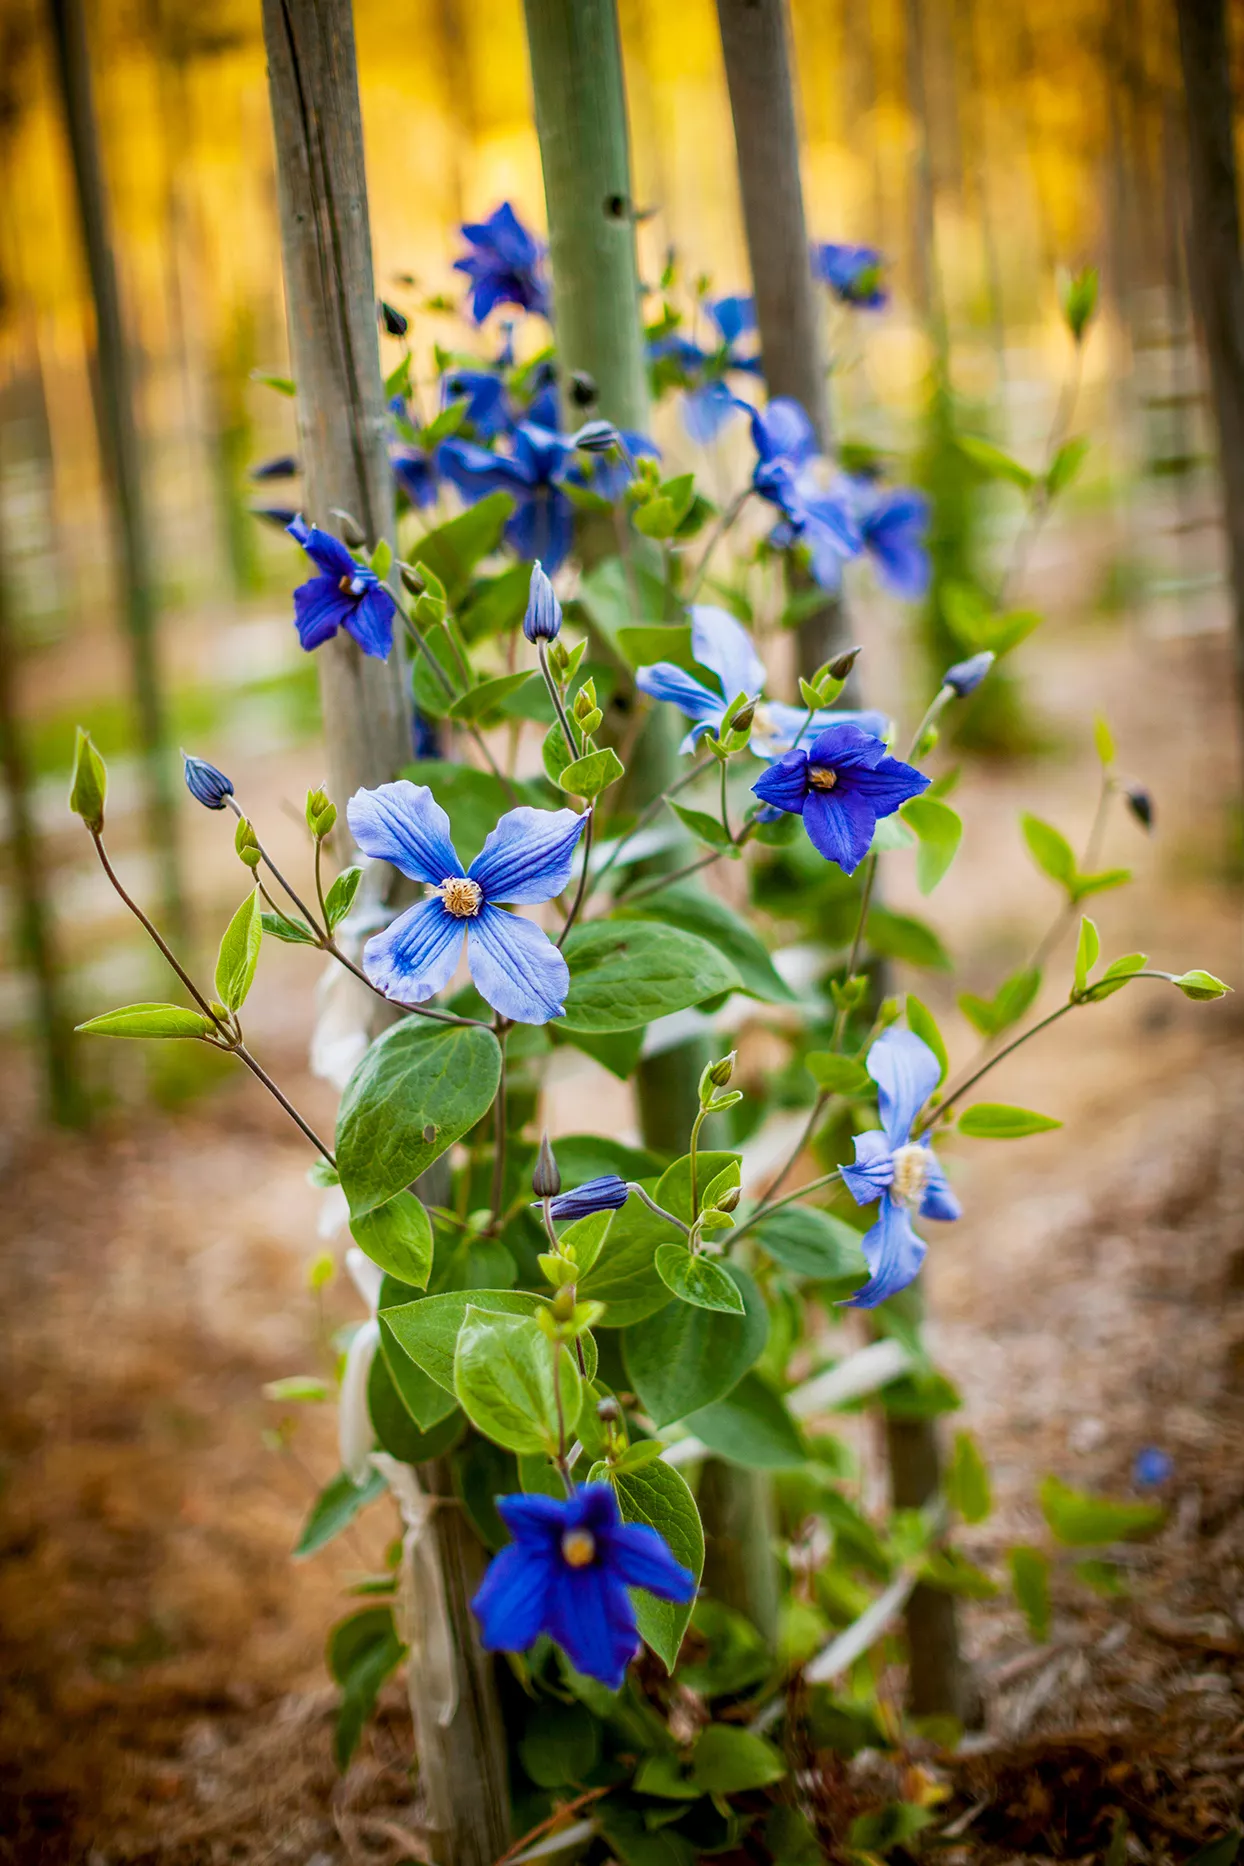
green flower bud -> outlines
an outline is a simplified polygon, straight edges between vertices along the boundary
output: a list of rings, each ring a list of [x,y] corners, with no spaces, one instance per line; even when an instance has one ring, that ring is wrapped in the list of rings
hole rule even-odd
[[[331,832],[337,817],[337,809],[321,787],[308,793],[306,805],[306,818],[309,828],[317,840],[322,840]]]
[[[253,870],[257,869],[262,859],[254,829],[247,818],[239,818],[235,834],[235,849],[243,864]]]
[[[1188,999],[1195,1001],[1211,1001],[1229,993],[1232,989],[1217,977],[1201,969],[1193,969],[1171,980]]]
[[[77,731],[73,772],[69,802],[71,810],[78,815],[92,833],[99,834],[103,829],[107,778],[106,766],[86,731],[80,726]]]
[[[832,678],[838,681],[846,681],[863,649],[860,645],[856,645],[840,654],[829,663],[827,671]]]

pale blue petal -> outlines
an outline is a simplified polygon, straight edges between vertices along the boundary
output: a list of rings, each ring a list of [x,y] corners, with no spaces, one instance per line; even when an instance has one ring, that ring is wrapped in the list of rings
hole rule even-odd
[[[709,445],[726,423],[738,412],[738,403],[723,380],[717,378],[687,393],[682,406],[683,420],[688,436],[700,445]]]
[[[853,724],[865,732],[882,738],[888,729],[887,715],[873,710],[845,711],[817,710],[804,731],[807,709],[776,701],[764,701],[756,708],[749,747],[756,755],[772,760],[792,748],[795,738],[802,733],[800,744],[805,746],[830,727],[840,724]]]
[[[729,703],[742,693],[753,699],[762,691],[767,673],[755,650],[750,637],[736,619],[723,609],[706,605],[695,605],[691,607],[692,649],[695,660],[715,674],[720,680],[725,701]]]
[[[861,1247],[871,1275],[870,1280],[842,1305],[871,1309],[909,1285],[917,1275],[927,1253],[927,1247],[913,1231],[905,1209],[885,1194],[882,1199],[878,1221],[861,1240]]]
[[[662,662],[637,669],[635,678],[637,687],[652,698],[674,704],[688,717],[697,721],[713,721],[723,715],[725,703],[721,695],[714,694],[687,672],[671,663]]]
[[[938,1085],[942,1068],[931,1048],[913,1032],[892,1026],[871,1046],[865,1065],[879,1089],[879,1109],[884,1130],[892,1148],[907,1144],[916,1117]]]
[[[841,1178],[857,1204],[866,1205],[874,1202],[893,1182],[893,1162],[890,1144],[882,1130],[869,1130],[854,1137],[855,1162],[841,1166]]]
[[[397,917],[387,928],[367,941],[363,951],[363,969],[370,982],[387,997],[400,1003],[422,1003],[447,985],[458,965],[465,921],[448,913],[441,900],[435,897],[416,904]]]
[[[400,779],[374,789],[357,791],[347,806],[348,823],[356,844],[363,854],[387,861],[410,879],[438,885],[447,878],[463,876],[464,871],[452,845],[449,819],[428,788]]]
[[[921,1216],[940,1221],[954,1221],[961,1217],[962,1208],[958,1199],[948,1183],[944,1170],[930,1151],[927,1179],[919,1210]]]
[[[522,1023],[543,1024],[562,1014],[570,979],[567,964],[560,951],[537,924],[487,903],[477,916],[468,921],[468,961],[472,977],[483,998],[503,1016]]]
[[[575,850],[588,818],[569,809],[549,811],[523,806],[505,813],[489,834],[467,873],[483,890],[485,900],[525,905],[543,903],[560,893],[569,883]]]

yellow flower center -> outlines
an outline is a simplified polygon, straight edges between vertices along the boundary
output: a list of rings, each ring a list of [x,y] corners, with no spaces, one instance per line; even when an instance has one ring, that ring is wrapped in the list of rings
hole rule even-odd
[[[595,1556],[595,1541],[591,1532],[585,1529],[576,1529],[565,1532],[561,1541],[561,1552],[566,1563],[573,1568],[582,1568],[591,1564]]]
[[[910,1206],[918,1203],[927,1185],[931,1162],[929,1150],[921,1144],[911,1143],[896,1149],[892,1157],[893,1171],[891,1195],[901,1203]]]
[[[809,765],[807,769],[807,780],[810,787],[820,791],[831,791],[837,783],[837,773],[831,768],[820,766]]]
[[[477,882],[465,877],[448,877],[433,892],[441,898],[446,909],[453,916],[463,918],[478,915],[483,899],[482,890]]]

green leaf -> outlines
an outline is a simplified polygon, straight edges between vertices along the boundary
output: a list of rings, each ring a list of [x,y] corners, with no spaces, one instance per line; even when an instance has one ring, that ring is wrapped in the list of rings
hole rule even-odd
[[[1038,968],[1026,968],[1014,974],[1000,986],[992,1000],[986,1000],[967,993],[961,994],[958,1001],[960,1008],[980,1033],[987,1036],[996,1035],[1023,1016],[1034,1000],[1040,988],[1042,975]]]
[[[977,1138],[1014,1139],[1059,1128],[1063,1122],[1026,1109],[1001,1103],[978,1103],[969,1107],[959,1116],[958,1128],[961,1133]]]
[[[304,1522],[293,1552],[296,1558],[306,1558],[325,1546],[353,1521],[361,1510],[384,1494],[387,1485],[379,1473],[374,1471],[363,1486],[356,1486],[344,1471],[334,1477],[319,1494]]]
[[[1012,1585],[1016,1600],[1026,1618],[1031,1636],[1039,1645],[1048,1640],[1050,1626],[1049,1567],[1047,1559],[1038,1549],[1020,1544],[1010,1550],[1009,1557]]]
[[[731,837],[719,819],[705,812],[687,807],[671,801],[668,806],[690,832],[699,840],[715,850],[735,847]]]
[[[1097,754],[1102,765],[1108,768],[1114,763],[1116,752],[1115,743],[1109,725],[1104,717],[1098,713],[1094,720],[1094,741]]]
[[[373,1356],[367,1382],[367,1401],[368,1413],[381,1448],[404,1463],[416,1465],[448,1452],[465,1430],[467,1423],[456,1405],[428,1431],[420,1427],[412,1412],[386,1355],[382,1352]]]
[[[503,702],[534,678],[532,670],[528,669],[501,675],[481,681],[469,689],[449,706],[448,716],[455,721],[462,723],[476,723],[499,711]]]
[[[821,1092],[851,1097],[870,1095],[874,1086],[863,1063],[856,1059],[828,1051],[812,1051],[805,1054],[803,1061]]]
[[[1044,873],[1070,893],[1074,890],[1077,877],[1077,864],[1070,843],[1055,827],[1028,813],[1023,813],[1020,820],[1024,837],[1033,859]]]
[[[261,915],[262,928],[264,932],[284,942],[316,946],[318,942],[310,927],[300,918],[287,916],[279,912],[264,911]]]
[[[1127,883],[1131,878],[1131,870],[1123,868],[1119,868],[1093,873],[1078,873],[1074,881],[1071,891],[1073,901],[1078,902],[1094,894],[1113,889]]]
[[[387,578],[393,562],[392,548],[387,539],[381,537],[371,554],[370,566],[374,573],[382,582]]]
[[[489,495],[460,515],[421,537],[411,548],[408,561],[431,570],[443,586],[451,607],[456,607],[465,594],[476,565],[500,547],[503,529],[514,510],[514,502],[508,493],[499,490]]]
[[[928,969],[948,971],[952,969],[952,962],[937,934],[925,922],[875,906],[870,911],[867,924],[867,938],[874,952],[880,956],[898,959]]]
[[[1129,1592],[1129,1584],[1126,1572],[1115,1563],[1095,1558],[1091,1558],[1074,1563],[1075,1576],[1100,1596],[1107,1599],[1125,1598]]]
[[[553,1042],[571,1045],[598,1062],[621,1081],[626,1081],[633,1073],[639,1061],[644,1039],[642,1026],[631,1031],[592,1035],[579,1031],[564,1030],[555,1026],[550,1034]]]
[[[574,927],[563,948],[571,973],[563,1025],[596,1033],[628,1029],[740,987],[739,973],[714,946],[691,933],[641,922],[604,920]]]
[[[561,770],[557,780],[559,788],[567,794],[588,800],[594,799],[624,775],[624,767],[612,748],[607,747],[574,761]]]
[[[90,830],[98,834],[103,828],[107,781],[106,765],[85,729],[77,727],[69,804],[71,811],[79,816]]]
[[[693,1754],[692,1765],[695,1779],[704,1793],[725,1796],[761,1788],[786,1777],[787,1767],[781,1753],[764,1738],[733,1724],[714,1723],[702,1729]]]
[[[1074,965],[1074,990],[1077,995],[1085,990],[1089,976],[1100,955],[1100,936],[1095,921],[1082,915]]]
[[[253,369],[250,373],[250,379],[259,384],[270,388],[281,395],[292,398],[297,394],[296,384],[293,379]]]
[[[920,843],[916,861],[917,886],[923,895],[931,893],[952,864],[962,836],[962,822],[955,809],[941,801],[924,795],[910,800],[901,807],[901,817],[916,834]]]
[[[762,1354],[768,1335],[768,1315],[763,1301],[750,1276],[736,1264],[728,1263],[722,1267],[739,1289],[745,1305],[745,1315],[735,1317],[673,1301],[650,1318],[642,1330],[628,1330],[623,1341],[623,1356],[628,1380],[658,1428],[725,1396]]]
[[[711,1450],[729,1462],[754,1469],[786,1469],[802,1467],[808,1459],[808,1449],[782,1398],[754,1371],[746,1374],[726,1397],[685,1417],[682,1423]]]
[[[623,1521],[648,1524],[663,1537],[674,1559],[690,1570],[698,1584],[704,1561],[704,1535],[695,1501],[684,1479],[672,1466],[658,1460],[633,1470],[615,1470],[611,1477]],[[640,1635],[672,1673],[695,1602],[683,1605],[658,1599],[643,1589],[633,1592]],[[597,1466],[589,1475],[590,1479],[606,1474]]]
[[[381,1325],[404,1352],[436,1385],[451,1395],[455,1394],[455,1352],[468,1307],[482,1314],[533,1319],[542,1299],[529,1292],[473,1289],[448,1292],[382,1309]],[[425,1417],[416,1414],[422,1425]]]
[[[401,1347],[388,1319],[394,1305],[384,1308],[382,1295],[382,1311],[379,1316],[381,1349],[395,1387],[407,1411],[421,1433],[430,1434],[447,1419],[460,1413],[454,1394],[429,1376]],[[454,1342],[450,1341],[448,1355],[448,1367],[452,1381],[452,1358]],[[464,1303],[477,1297],[479,1292],[462,1292]]]
[[[101,1014],[76,1027],[78,1032],[103,1036],[152,1039],[201,1038],[216,1029],[210,1019],[200,1013],[175,1004],[157,1003],[137,1003]]]
[[[1226,1834],[1195,1852],[1186,1862],[1186,1866],[1234,1866],[1244,1836],[1237,1830]]]
[[[493,576],[477,580],[456,612],[459,624],[466,639],[472,643],[511,630],[521,621],[527,604],[530,579],[530,564],[520,562]]]
[[[658,1752],[645,1755],[635,1774],[634,1785],[636,1793],[674,1801],[694,1801],[701,1798],[702,1791],[692,1779],[684,1775],[677,1755],[666,1752]]]
[[[745,920],[716,895],[688,883],[675,883],[645,896],[632,907],[624,903],[613,913],[614,920],[638,918],[676,927],[710,942],[737,969],[744,992],[765,1002],[795,1003],[796,997],[776,969],[766,947]]]
[[[492,1105],[500,1079],[501,1057],[496,1038],[490,1030],[468,1026],[440,1026],[412,1017],[386,1031],[368,1048],[347,1085],[338,1113],[336,1152],[341,1179],[354,1217],[371,1211],[411,1184],[430,1164],[473,1127]]]
[[[1215,976],[1202,969],[1195,969],[1173,978],[1172,983],[1191,1001],[1211,1001],[1229,993],[1233,989]]]
[[[241,905],[232,918],[221,940],[215,971],[216,996],[228,1010],[234,1012],[240,1009],[248,994],[256,972],[262,937],[262,917],[261,898],[257,886]]]
[[[264,1384],[263,1391],[265,1398],[280,1403],[317,1403],[325,1401],[329,1396],[330,1390],[326,1381],[317,1377],[296,1375],[281,1378]]]
[[[351,866],[340,872],[334,879],[325,898],[325,903],[329,931],[333,932],[349,912],[357,894],[363,871],[362,866]]]
[[[457,1341],[454,1365],[455,1392],[474,1426],[496,1443],[519,1454],[541,1452],[554,1456],[559,1446],[558,1413],[555,1390],[552,1344],[534,1318],[486,1313],[468,1305]],[[582,1384],[573,1357],[563,1348],[556,1349],[561,1356],[561,1392],[564,1420],[570,1424],[577,1420],[582,1401]]]
[[[690,1154],[685,1154],[671,1164],[662,1176],[657,1187],[656,1203],[688,1224],[692,1221]],[[723,1188],[727,1183],[739,1184],[740,1160],[738,1154],[724,1151],[702,1150],[697,1152],[697,1189],[701,1206],[707,1189],[721,1177]],[[724,1177],[729,1172],[730,1180]]]
[[[669,1302],[669,1291],[656,1270],[654,1259],[657,1247],[678,1237],[674,1229],[634,1197],[616,1213],[600,1255],[588,1273],[579,1280],[578,1293],[582,1299],[605,1302],[604,1328],[625,1328],[654,1314]],[[655,1196],[655,1181],[639,1181]]]
[[[848,1841],[852,1852],[847,1856],[858,1861],[862,1858],[871,1862],[911,1840],[932,1822],[934,1815],[930,1809],[906,1802],[889,1802],[881,1808],[859,1816],[852,1823],[848,1833]]]
[[[711,674],[696,662],[692,647],[692,631],[690,625],[663,625],[620,626],[616,632],[616,645],[630,666],[636,668],[664,661],[675,665],[712,688],[716,684]]]
[[[1051,1531],[1060,1543],[1073,1547],[1095,1546],[1146,1535],[1157,1529],[1165,1518],[1165,1506],[1156,1502],[1133,1502],[1096,1496],[1074,1490],[1052,1475],[1040,1483],[1038,1494],[1041,1510]]]
[[[414,1194],[404,1190],[382,1205],[364,1214],[350,1218],[350,1229],[354,1240],[367,1257],[390,1275],[415,1288],[426,1288],[432,1262],[433,1242],[432,1226],[425,1209]]]
[[[614,1216],[612,1210],[595,1213],[566,1225],[559,1233],[559,1244],[562,1252],[572,1252],[579,1269],[580,1282],[591,1269],[599,1255]]]
[[[537,1787],[548,1789],[581,1784],[597,1765],[600,1747],[600,1726],[577,1705],[544,1698],[536,1706],[528,1718],[518,1749],[523,1768]]]
[[[922,1580],[947,1592],[971,1599],[987,1599],[996,1597],[1000,1590],[996,1582],[986,1573],[953,1548],[933,1548],[927,1552],[921,1564],[920,1575]]]
[[[948,1052],[939,1027],[931,1011],[914,994],[908,993],[906,997],[906,1016],[909,1030],[923,1041],[932,1051],[939,1064],[938,1086],[945,1080],[949,1067]]]
[[[737,1315],[745,1313],[740,1291],[722,1268],[710,1258],[700,1255],[693,1256],[685,1244],[671,1242],[658,1246],[654,1258],[655,1267],[664,1284],[682,1301],[702,1309]]]
[[[988,1469],[974,1438],[969,1433],[961,1431],[955,1434],[954,1451],[946,1483],[948,1501],[966,1523],[974,1524],[984,1521],[990,1513],[992,1500]]]
[[[1034,475],[990,441],[973,435],[960,434],[955,437],[957,446],[969,461],[987,478],[1005,480],[1025,491],[1030,491],[1035,483]]]
[[[1058,496],[1077,476],[1090,449],[1091,443],[1085,436],[1070,437],[1059,448],[1045,477],[1047,495],[1051,500]],[[1103,758],[1102,762],[1108,764],[1112,762],[1112,758]]]
[[[860,1233],[843,1220],[809,1207],[791,1205],[774,1213],[759,1224],[754,1235],[766,1252],[787,1270],[825,1282],[844,1285],[841,1293],[846,1294],[867,1280],[868,1273],[860,1245]]]
[[[391,1605],[367,1607],[339,1624],[330,1633],[327,1656],[330,1673],[343,1689],[334,1736],[334,1759],[339,1770],[345,1772],[365,1725],[373,1710],[380,1687],[398,1665],[407,1650],[397,1635]]]

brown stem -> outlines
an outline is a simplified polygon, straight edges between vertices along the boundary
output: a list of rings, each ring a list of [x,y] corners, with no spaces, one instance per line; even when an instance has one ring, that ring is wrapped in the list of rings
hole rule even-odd
[[[278,1086],[249,1051],[243,1043],[237,1042],[231,1046],[234,1053],[267,1089],[280,1104],[303,1133],[334,1169],[336,1164],[333,1153],[314,1131]]]
[[[232,1044],[232,1034],[226,1024],[203,995],[146,913],[127,892],[112,866],[100,833],[92,829],[91,834],[103,869],[113,888],[129,910],[137,919],[170,965],[200,1009]]]
[[[495,1866],[505,1866],[543,1834],[553,1828],[562,1820],[594,1802],[609,1792],[608,1786],[588,1789],[557,1809],[522,1836],[495,1862]]]
[[[256,846],[263,861],[274,878],[317,935],[322,937],[322,931],[315,918],[275,864],[264,846],[256,837]],[[241,808],[234,797],[230,796],[225,800],[239,821],[249,822],[252,834],[255,834],[253,822]],[[319,845],[317,839],[317,857]]]
[[[828,1092],[822,1091],[817,1097],[804,1128],[793,1150],[782,1169],[766,1190],[766,1201],[771,1200],[776,1196],[808,1144],[826,1104],[831,1097]]]

